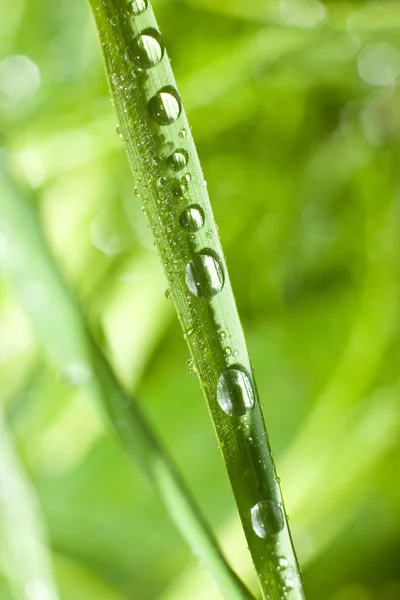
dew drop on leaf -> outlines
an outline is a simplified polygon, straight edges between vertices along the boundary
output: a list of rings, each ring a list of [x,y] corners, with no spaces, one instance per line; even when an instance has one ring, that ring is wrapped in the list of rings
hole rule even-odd
[[[214,296],[222,290],[225,280],[223,268],[219,260],[206,250],[193,258],[188,264],[186,268],[186,283],[191,293],[200,298],[209,298]]]
[[[217,401],[222,410],[230,416],[239,417],[245,415],[254,405],[254,390],[250,378],[244,370],[237,368],[232,368],[223,372],[219,378],[217,385]]]
[[[171,86],[167,86],[160,89],[150,100],[148,104],[148,109],[150,117],[162,126],[170,125],[179,118],[182,108],[181,101],[177,91]]]
[[[148,7],[148,1],[146,0],[134,0],[131,5],[132,11],[135,16],[137,16],[145,12]]]
[[[257,536],[261,538],[267,538],[277,534],[283,529],[285,521],[283,511],[280,505],[271,500],[263,500],[255,505],[251,510],[251,520],[253,529]]]
[[[184,209],[180,216],[179,221],[180,224],[183,229],[189,232],[195,232],[199,230],[203,227],[204,223],[204,213],[201,207],[197,205],[191,205]]]
[[[183,149],[176,149],[167,159],[167,164],[173,171],[178,172],[185,168],[188,163],[188,156],[187,152]]]
[[[141,69],[149,69],[157,65],[162,60],[164,53],[164,47],[161,36],[157,30],[153,28],[149,28],[142,31],[133,41],[129,46],[127,50],[127,57]]]

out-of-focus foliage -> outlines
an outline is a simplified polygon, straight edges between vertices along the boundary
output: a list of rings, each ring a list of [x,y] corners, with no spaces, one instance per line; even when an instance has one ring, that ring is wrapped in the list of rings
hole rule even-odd
[[[400,127],[400,5],[397,1],[353,2],[306,0],[157,0],[154,4],[198,146],[257,376],[259,389],[298,550],[309,600],[396,600],[400,594],[397,558],[400,544],[398,466],[399,452],[400,342],[399,319],[400,191],[399,187]],[[80,299],[90,325],[126,386],[141,398],[144,409],[181,468],[207,516],[236,562],[242,563],[241,543],[231,495],[207,412],[196,381],[184,366],[188,356],[171,308],[163,293],[165,284],[118,136],[90,11],[85,0],[16,0],[0,4],[0,74],[0,143],[6,150],[15,179],[29,190],[38,207],[46,235],[65,277]],[[44,524],[60,597],[66,600],[179,599],[210,600],[214,592],[168,520],[158,499],[104,426],[90,400],[74,385],[81,375],[78,364],[67,374],[50,369],[8,279],[1,282],[0,345],[1,403],[17,462],[0,457],[0,473],[25,472],[26,488],[36,491],[35,508]],[[12,600],[13,580],[25,576],[17,554],[12,565],[6,537],[0,532],[0,600]],[[29,600],[47,600],[40,584],[27,580],[22,587]],[[7,252],[10,224],[0,215],[0,255]],[[14,528],[21,548],[28,546],[30,528]],[[40,302],[42,290],[34,280],[27,285],[32,302]],[[5,512],[7,494],[0,493],[0,514]]]

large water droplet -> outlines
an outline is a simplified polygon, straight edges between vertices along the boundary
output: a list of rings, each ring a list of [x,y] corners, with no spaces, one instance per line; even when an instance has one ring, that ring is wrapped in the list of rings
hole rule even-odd
[[[269,500],[265,500],[256,504],[251,510],[251,520],[253,529],[257,536],[261,538],[267,538],[280,532],[283,528],[285,523],[283,511],[280,505],[273,501]]]
[[[191,205],[184,209],[180,216],[179,221],[182,228],[189,232],[195,232],[199,230],[203,227],[204,223],[204,213],[201,207],[197,205]]]
[[[143,13],[148,7],[148,1],[146,0],[134,0],[131,5],[133,14],[137,16]]]
[[[167,159],[167,163],[170,168],[176,172],[180,171],[185,168],[188,163],[189,158],[187,152],[183,149],[176,149]]]
[[[171,86],[167,86],[160,89],[150,100],[148,104],[148,110],[151,117],[158,123],[163,126],[171,124],[180,116],[182,107],[180,98],[177,91]]]
[[[285,557],[279,557],[278,560],[278,565],[277,567],[279,571],[282,571],[288,568],[289,562],[287,558]]]
[[[129,46],[127,52],[128,58],[137,65],[140,69],[149,69],[157,65],[162,60],[164,53],[164,47],[161,36],[157,30],[153,28],[149,28],[142,31]]]
[[[205,251],[197,255],[189,262],[186,268],[186,283],[191,293],[195,296],[202,298],[209,298],[214,296],[221,291],[224,285],[224,273],[223,268],[219,260],[210,253]]]
[[[231,368],[222,373],[217,384],[217,400],[219,405],[225,413],[231,416],[239,417],[245,415],[254,405],[254,390],[250,378],[243,370],[236,368]]]

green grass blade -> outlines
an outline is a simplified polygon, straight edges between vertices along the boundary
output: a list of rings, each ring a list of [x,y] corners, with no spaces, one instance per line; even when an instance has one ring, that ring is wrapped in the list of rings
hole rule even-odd
[[[191,133],[154,15],[149,3],[141,1],[130,4],[123,0],[90,0],[100,38],[112,97],[120,122],[118,131],[123,139],[135,180],[135,191],[149,220],[170,287],[171,294],[212,418],[264,598],[279,600],[284,593],[289,600],[305,598],[280,492],[249,358],[203,176]]]
[[[13,598],[17,600],[21,598],[46,597],[50,600],[59,600],[59,595],[51,571],[50,558],[35,495],[33,490],[20,465],[15,446],[0,404],[0,554],[0,567],[7,578]]]
[[[178,529],[205,566],[209,569],[225,595],[234,600],[250,600],[254,598],[226,562],[216,541],[176,470],[141,413],[139,406],[120,387],[109,365],[90,335],[76,302],[61,278],[42,233],[37,215],[33,207],[9,178],[0,160],[0,188],[2,192],[1,218],[8,226],[7,248],[2,258],[3,271],[16,291],[31,321],[36,334],[44,349],[48,359],[63,377],[74,367],[78,366],[81,373],[86,375],[78,382],[71,380],[70,384],[81,385],[95,399],[99,407],[104,409],[131,456],[150,479],[158,491]]]

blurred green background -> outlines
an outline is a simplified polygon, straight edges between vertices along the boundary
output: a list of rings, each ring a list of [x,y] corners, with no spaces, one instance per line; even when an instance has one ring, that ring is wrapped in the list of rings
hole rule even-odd
[[[400,249],[400,2],[295,0],[154,0],[153,4],[197,142],[250,351],[303,572],[308,600],[397,600],[400,596],[399,454],[400,398],[399,261]],[[116,117],[109,100],[98,40],[86,0],[1,0],[0,13],[0,144],[16,186],[37,206],[43,231],[65,278],[80,300],[89,324],[126,387],[133,392],[178,465],[235,566],[247,577],[252,574],[213,430],[196,378],[184,367],[188,354],[170,302],[164,296],[166,285],[116,130]],[[220,596],[176,532],[158,498],[109,431],[79,382],[85,375],[79,362],[56,370],[22,307],[11,272],[0,283],[0,453],[0,600],[52,600],[42,577],[55,580],[61,600],[213,600]],[[0,205],[0,255],[5,262],[14,225],[3,216]],[[30,302],[40,304],[44,283],[27,281]],[[27,565],[44,564],[49,553],[52,572],[32,574]],[[62,329],[54,332],[54,345],[62,344]]]

